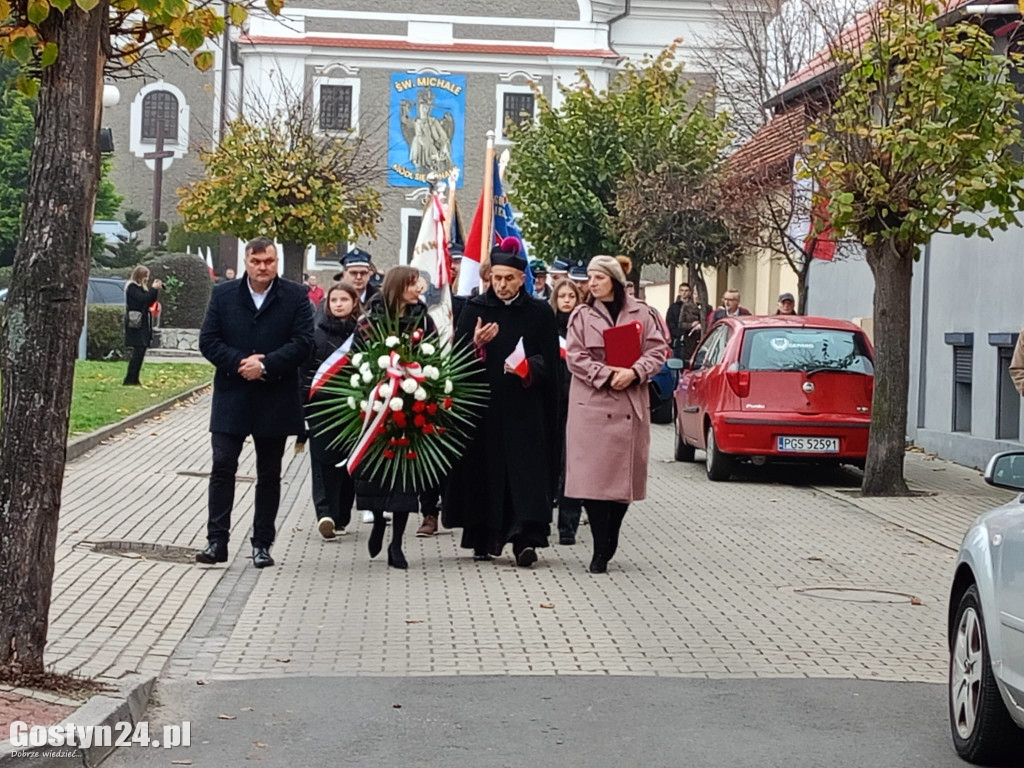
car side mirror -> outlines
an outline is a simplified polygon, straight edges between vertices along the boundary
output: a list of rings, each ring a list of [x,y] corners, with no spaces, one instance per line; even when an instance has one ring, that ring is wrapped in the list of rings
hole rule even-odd
[[[678,358],[671,357],[667,359],[666,364],[669,369],[676,370],[682,370],[686,368],[686,362]]]
[[[985,472],[984,478],[987,483],[993,486],[1018,491],[1024,491],[1024,451],[1011,451],[997,454],[991,458]]]

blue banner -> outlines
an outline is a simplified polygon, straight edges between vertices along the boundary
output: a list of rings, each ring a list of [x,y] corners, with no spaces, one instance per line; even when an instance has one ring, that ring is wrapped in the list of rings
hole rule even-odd
[[[529,265],[530,260],[526,246],[507,197],[504,193],[497,160],[495,160],[494,167],[493,189],[494,201],[494,235],[496,239],[502,239],[506,237],[516,237],[522,244],[521,254],[527,261],[525,288],[527,293],[532,296],[534,291],[534,281],[532,271]]]
[[[388,185],[393,186],[424,186],[427,182],[427,175],[433,172],[445,178],[455,167],[463,169],[466,102],[466,77],[462,75],[447,75],[392,73],[390,79],[388,173]],[[462,187],[464,174],[459,173],[458,186]]]

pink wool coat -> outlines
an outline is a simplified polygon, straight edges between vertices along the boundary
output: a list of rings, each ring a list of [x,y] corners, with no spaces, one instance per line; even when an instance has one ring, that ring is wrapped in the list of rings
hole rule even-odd
[[[603,331],[614,324],[603,304],[578,306],[570,317],[567,336],[567,364],[571,374],[566,441],[566,468],[565,497],[630,502],[645,499],[650,445],[650,419],[648,383],[661,369],[670,352],[663,331],[653,311],[644,303],[628,296],[615,325],[641,323],[642,355],[633,367],[640,379],[625,390],[617,391],[609,387],[613,371],[605,362]]]

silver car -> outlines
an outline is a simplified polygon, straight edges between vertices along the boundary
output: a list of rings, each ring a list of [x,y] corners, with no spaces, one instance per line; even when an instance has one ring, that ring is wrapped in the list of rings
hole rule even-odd
[[[981,515],[967,533],[960,548],[949,604],[948,638],[950,651],[949,680],[949,712],[953,743],[960,757],[975,764],[990,764],[1024,759],[1024,574],[1024,494],[1008,504]],[[1024,450],[994,455],[985,471],[985,482],[998,487],[1024,492]]]

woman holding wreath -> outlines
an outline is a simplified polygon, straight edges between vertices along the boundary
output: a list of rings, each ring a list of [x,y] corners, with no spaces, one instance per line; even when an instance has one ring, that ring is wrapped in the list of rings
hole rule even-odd
[[[353,346],[354,354],[365,348],[376,330],[378,335],[381,327],[397,328],[399,336],[408,338],[418,331],[425,337],[435,333],[435,326],[427,313],[427,308],[420,300],[420,272],[412,267],[398,266],[390,269],[386,274],[379,294],[373,296],[366,313],[359,321]],[[369,553],[372,559],[380,553],[386,528],[385,510],[392,513],[392,538],[388,550],[388,565],[400,569],[408,569],[408,564],[402,550],[402,540],[409,516],[419,511],[419,489],[405,488],[399,479],[390,487],[357,468],[354,474],[357,508],[372,511],[374,520],[368,544]]]

